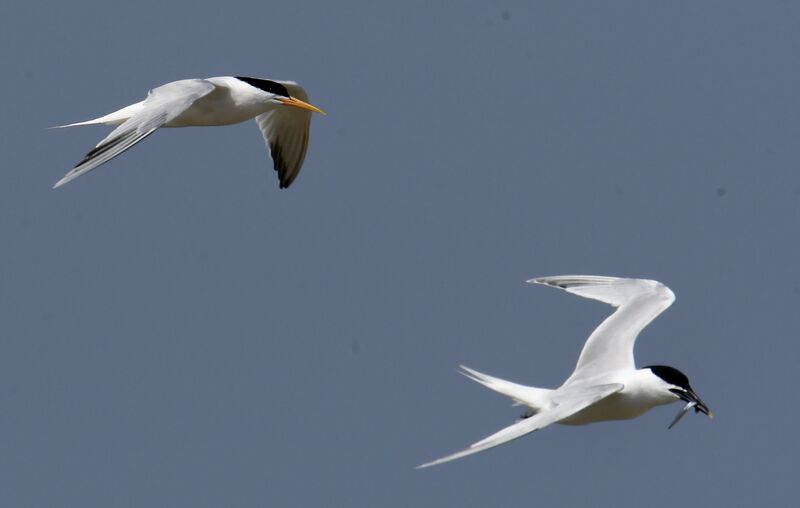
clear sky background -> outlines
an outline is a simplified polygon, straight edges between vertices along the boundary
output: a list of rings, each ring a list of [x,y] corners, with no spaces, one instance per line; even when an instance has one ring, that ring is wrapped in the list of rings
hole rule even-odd
[[[0,136],[0,505],[8,507],[499,506],[786,506],[796,501],[800,282],[800,184],[798,136],[800,5],[792,2],[344,2],[11,2],[0,3],[0,57],[3,61]],[[658,408],[637,420],[576,427],[553,426],[509,445],[441,467],[419,471],[412,466],[457,450],[512,422],[521,413],[504,398],[456,374],[458,364],[524,383],[554,388],[571,372],[585,338],[611,308],[523,281],[564,272],[643,277],[664,281],[678,294],[676,304],[644,331],[635,348],[639,365],[670,364],[686,372],[717,418],[689,415],[670,432],[666,428],[680,405]],[[164,129],[110,163],[54,192],[50,187],[109,131],[104,126],[45,131],[47,126],[93,118],[142,99],[148,89],[176,79],[237,74],[299,81],[328,116],[314,116],[306,166],[291,188],[281,192],[255,122],[224,128]]]

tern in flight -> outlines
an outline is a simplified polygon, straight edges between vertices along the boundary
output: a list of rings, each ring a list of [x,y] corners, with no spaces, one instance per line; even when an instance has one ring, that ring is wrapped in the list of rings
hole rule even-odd
[[[107,162],[141,141],[161,127],[219,126],[235,124],[255,118],[269,150],[279,177],[280,188],[288,188],[299,173],[307,150],[311,112],[325,113],[308,102],[307,94],[301,86],[292,81],[277,81],[246,77],[231,77],[227,76],[202,79],[188,79],[171,82],[151,90],[143,101],[128,106],[107,115],[92,120],[64,125],[59,127],[99,124],[118,126],[111,133],[97,144],[79,163],[53,186],[57,188]]]
[[[694,391],[685,375],[673,367],[657,365],[636,369],[633,352],[634,343],[640,331],[673,303],[675,296],[669,288],[654,280],[570,275],[537,278],[527,281],[559,288],[582,297],[598,300],[618,309],[598,326],[585,343],[574,371],[558,389],[547,389],[522,385],[487,375],[463,366],[463,374],[475,381],[514,400],[516,404],[526,406],[527,410],[519,421],[473,444],[467,449],[418,466],[422,468],[444,463],[504,444],[552,424],[580,425],[609,420],[623,420],[636,418],[654,407],[681,400],[686,402],[667,428],[672,428],[690,408],[714,418],[712,412]]]

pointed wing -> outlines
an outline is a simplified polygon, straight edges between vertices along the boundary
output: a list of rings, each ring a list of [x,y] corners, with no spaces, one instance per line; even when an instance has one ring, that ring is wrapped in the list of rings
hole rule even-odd
[[[563,289],[571,293],[603,302],[618,308],[615,312],[598,326],[588,339],[581,352],[575,370],[565,384],[614,370],[635,368],[633,352],[634,343],[640,331],[673,303],[675,296],[668,287],[654,280],[620,278],[596,276],[553,276],[534,279],[527,282],[543,284]]]
[[[416,467],[418,469],[440,464],[480,452],[509,442],[559,421],[572,415],[606,397],[623,389],[624,385],[619,383],[613,383],[586,387],[575,387],[562,390],[552,398],[553,407],[528,418],[519,421],[473,444],[467,449],[421,465]]]
[[[309,137],[309,129],[312,112],[296,107],[288,107],[281,105],[276,105],[268,111],[256,117],[256,121],[263,136],[269,151],[279,178],[280,188],[288,188],[299,173],[306,154]],[[308,103],[308,96],[301,86],[294,82],[278,81],[284,85],[292,96]]]
[[[195,101],[213,91],[216,87],[210,82],[199,79],[192,79],[172,82],[151,90],[144,102],[141,110],[116,128],[82,159],[77,165],[52,187],[57,188],[107,162],[127,150],[188,109]]]

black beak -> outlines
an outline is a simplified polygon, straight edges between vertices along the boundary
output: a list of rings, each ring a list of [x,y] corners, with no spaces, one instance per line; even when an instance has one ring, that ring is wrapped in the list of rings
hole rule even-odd
[[[696,413],[703,413],[713,420],[713,413],[708,407],[691,388],[689,390],[673,389],[669,390],[687,403],[678,413],[668,427],[670,429],[692,408],[694,408]]]

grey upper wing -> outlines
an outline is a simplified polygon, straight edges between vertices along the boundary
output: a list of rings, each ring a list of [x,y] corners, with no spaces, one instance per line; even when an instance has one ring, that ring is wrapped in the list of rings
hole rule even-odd
[[[300,172],[307,150],[311,117],[311,111],[295,107],[289,107],[282,105],[275,105],[272,109],[256,117],[256,121],[263,136],[269,151],[279,178],[280,188],[288,188]],[[309,100],[304,89],[298,83],[283,81],[278,82],[284,85],[292,96],[305,102]]]
[[[575,370],[565,384],[580,379],[586,379],[616,369],[635,369],[633,350],[634,343],[640,331],[673,303],[675,297],[672,291],[662,283],[652,280],[594,276],[567,275],[537,278],[527,282],[549,285],[583,297],[598,300],[618,309],[601,323],[588,338],[581,352]]]
[[[489,449],[509,442],[559,421],[572,415],[606,397],[623,389],[624,385],[619,383],[613,383],[584,387],[575,387],[564,390],[554,396],[554,408],[540,412],[529,418],[521,420],[473,444],[469,448],[416,467],[423,468],[444,463]]]
[[[150,90],[141,110],[116,128],[93,149],[71,170],[52,187],[57,188],[107,162],[133,146],[182,113],[200,98],[212,92],[216,87],[210,82],[199,79],[191,79],[172,82]]]

